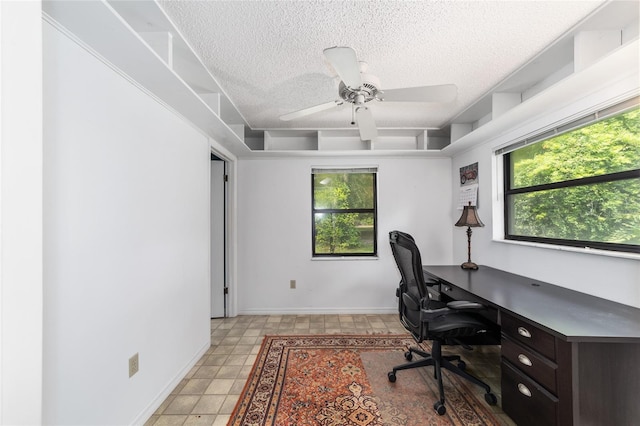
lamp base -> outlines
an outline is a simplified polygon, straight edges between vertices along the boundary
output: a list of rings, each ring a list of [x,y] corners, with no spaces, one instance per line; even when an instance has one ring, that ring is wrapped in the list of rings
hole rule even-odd
[[[460,265],[462,269],[467,269],[476,270],[478,269],[478,265],[472,262],[466,262]]]

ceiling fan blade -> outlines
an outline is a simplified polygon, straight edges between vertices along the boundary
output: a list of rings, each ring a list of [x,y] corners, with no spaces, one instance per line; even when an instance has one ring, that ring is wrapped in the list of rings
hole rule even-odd
[[[343,100],[338,100],[310,107],[280,116],[280,119],[284,121],[288,121],[320,112],[334,107],[343,104]]]
[[[362,106],[356,109],[357,122],[359,127],[360,135],[361,140],[371,140],[375,139],[378,135],[377,128],[370,109],[366,107]]]
[[[397,102],[451,102],[457,97],[457,86],[453,84],[445,84],[443,85],[426,86],[418,87],[406,88],[383,90],[382,96],[378,96],[384,101]]]
[[[362,84],[362,78],[360,72],[360,66],[355,51],[349,47],[331,47],[333,48],[328,48],[323,51],[325,57],[331,64],[346,86],[353,88],[359,88]]]

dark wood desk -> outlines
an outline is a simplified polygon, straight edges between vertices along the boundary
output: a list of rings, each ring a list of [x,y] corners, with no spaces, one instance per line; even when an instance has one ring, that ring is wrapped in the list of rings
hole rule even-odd
[[[484,266],[475,271],[461,269],[459,265],[435,266],[423,266],[426,277],[438,280],[442,300],[475,300],[488,307],[488,317],[501,326],[502,360],[502,408],[520,425],[640,425],[640,309],[631,307],[522,276]]]

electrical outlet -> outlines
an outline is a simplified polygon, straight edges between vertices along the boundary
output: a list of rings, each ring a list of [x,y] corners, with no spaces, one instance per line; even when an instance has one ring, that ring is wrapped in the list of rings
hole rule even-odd
[[[290,289],[295,289],[296,287],[296,280],[290,280]]]
[[[139,368],[139,357],[138,353],[136,353],[130,358],[129,359],[129,377],[131,377],[138,372]]]

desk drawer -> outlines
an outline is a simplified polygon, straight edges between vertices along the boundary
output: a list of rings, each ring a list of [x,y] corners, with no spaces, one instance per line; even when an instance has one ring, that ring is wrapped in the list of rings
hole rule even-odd
[[[557,365],[545,358],[540,356],[525,346],[519,344],[503,336],[501,351],[503,357],[525,374],[543,386],[552,393],[557,395],[557,383],[556,379],[557,369]]]
[[[502,376],[501,381],[502,405],[504,412],[510,416],[519,426],[552,426],[557,424],[558,399],[515,368],[508,361],[503,361],[501,365]]]
[[[502,333],[507,336],[532,348],[546,357],[552,360],[556,361],[555,350],[555,337],[552,335],[532,325],[503,312],[501,318]]]

